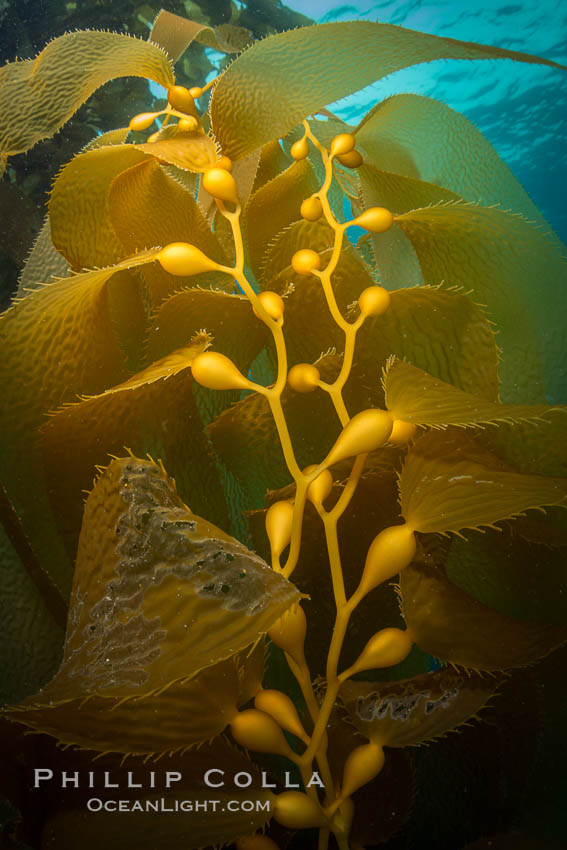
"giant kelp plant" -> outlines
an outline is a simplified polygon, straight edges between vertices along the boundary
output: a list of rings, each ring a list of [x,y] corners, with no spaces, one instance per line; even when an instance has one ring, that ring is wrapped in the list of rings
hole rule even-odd
[[[407,750],[492,713],[518,680],[507,671],[533,666],[567,641],[561,555],[567,540],[562,508],[567,504],[564,410],[560,406],[566,358],[562,329],[566,300],[563,247],[491,146],[466,119],[432,99],[405,94],[378,103],[356,128],[346,126],[324,106],[399,68],[440,58],[499,59],[556,64],[536,57],[368,22],[326,24],[275,34],[251,45],[205,88],[177,86],[171,66],[194,38],[224,49],[222,32],[161,12],[147,41],[107,32],[75,31],[52,41],[35,59],[8,64],[0,72],[0,152],[4,161],[54,134],[95,89],[114,77],[141,75],[168,88],[168,104],[162,111],[137,114],[127,127],[98,136],[63,168],[54,183],[44,226],[22,274],[19,297],[0,319],[3,401],[1,475],[6,604],[4,739],[23,727],[41,734],[11,753],[11,771],[22,771],[21,753],[55,739],[69,751],[49,750],[50,764],[85,770],[140,771],[142,790],[122,789],[132,808],[121,814],[84,812],[87,789],[51,796],[35,824],[37,847],[97,847],[109,838],[123,847],[200,847],[230,843],[251,850],[287,846],[356,848],[386,842],[424,806],[428,759],[409,762]],[[160,792],[170,809],[147,814],[158,768],[182,772],[180,783]],[[180,815],[181,801],[211,799],[202,774],[213,767],[219,810]],[[453,839],[456,848],[485,829],[482,819]],[[29,801],[21,787],[11,802],[25,814]]]

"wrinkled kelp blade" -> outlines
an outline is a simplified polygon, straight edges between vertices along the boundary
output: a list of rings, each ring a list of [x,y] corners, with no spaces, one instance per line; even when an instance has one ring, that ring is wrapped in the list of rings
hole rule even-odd
[[[262,147],[261,149],[253,190],[256,191],[268,182],[276,177],[288,168],[292,163],[291,158],[283,150],[279,140],[273,140]]]
[[[138,456],[150,455],[161,458],[175,479],[178,490],[194,511],[205,514],[218,524],[227,525],[225,497],[214,460],[207,441],[202,432],[202,423],[195,403],[190,365],[193,358],[207,347],[206,336],[188,347],[179,350],[157,362],[124,383],[102,394],[62,408],[48,419],[43,429],[43,455],[50,498],[59,529],[65,540],[69,551],[74,555],[82,518],[83,504],[82,492],[92,486],[96,465],[108,464],[108,455],[122,454],[125,444]]]
[[[17,297],[22,297],[28,292],[42,284],[50,281],[52,277],[64,277],[69,275],[69,265],[67,261],[54,247],[51,235],[51,228],[49,216],[46,216],[42,228],[26,261],[19,279]],[[124,143],[129,133],[129,128],[119,128],[96,136],[83,150],[93,150],[103,146],[120,145]],[[91,219],[89,225],[95,224]]]
[[[245,28],[233,26],[228,24],[213,28],[161,9],[154,22],[149,37],[151,41],[164,49],[174,64],[178,60],[193,41],[197,41],[216,50],[230,53],[240,51],[250,40],[251,36]]]
[[[567,629],[510,618],[489,608],[451,583],[441,570],[434,565],[414,562],[400,574],[402,614],[417,644],[424,650],[436,657],[464,667],[488,671],[519,667],[533,663],[548,654],[567,640]]]
[[[487,702],[494,693],[499,683],[494,677],[487,678],[470,673],[464,675],[449,669],[441,670],[393,683],[361,682],[349,681],[342,686],[341,697],[350,719],[358,731],[371,741],[390,747],[402,747],[416,745],[443,735],[459,726],[477,713]]]
[[[452,290],[429,287],[416,287],[391,292],[391,306],[384,315],[366,321],[359,333],[355,362],[361,371],[377,382],[376,370],[382,367],[392,354],[407,359],[430,374],[465,391],[492,401],[498,399],[497,350],[494,335],[485,314],[466,294]]]
[[[218,528],[190,511],[178,497],[173,483],[158,465],[132,457],[114,460],[97,481],[86,503],[71,599],[64,658],[56,677],[39,693],[9,711],[10,716],[68,742],[103,750],[150,752],[169,750],[208,740],[224,728],[235,711],[239,698],[238,654],[261,637],[288,608],[299,600],[299,593],[293,585],[273,572],[261,559]]]
[[[436,100],[412,94],[402,94],[388,98],[375,106],[362,120],[354,132],[365,162],[379,169],[436,184],[472,203],[497,204],[503,209],[520,213],[530,220],[545,225],[545,220],[526,192],[486,138],[465,116]]]
[[[567,307],[567,266],[558,247],[537,228],[520,217],[497,209],[465,204],[449,204],[414,210],[398,217],[396,223],[410,239],[417,253],[426,283],[445,283],[466,287],[475,299],[485,304],[500,333],[498,339],[504,355],[500,364],[501,390],[504,401],[541,402],[547,395],[550,401],[560,401],[564,394],[567,363],[564,342],[563,325]]]
[[[70,118],[95,90],[113,78],[128,76],[146,77],[168,88],[175,82],[167,55],[156,45],[127,35],[100,31],[79,31],[68,33],[50,42],[34,60],[17,61],[6,65],[0,70],[0,152],[6,156],[24,152],[39,141],[52,135]]]
[[[2,682],[0,690],[0,703],[14,702],[25,697],[32,691],[39,689],[44,682],[55,673],[60,660],[63,640],[63,631],[56,623],[38,588],[25,569],[4,530],[0,527],[0,556],[3,567],[2,578],[2,592],[0,602],[0,615],[3,627],[2,662]]]
[[[435,378],[405,361],[394,360],[389,363],[384,375],[384,384],[386,403],[394,418],[420,425],[438,426],[455,425],[462,426],[504,422],[517,422],[523,420],[539,420],[551,411],[550,407],[542,405],[515,405],[497,404],[468,393]],[[542,439],[546,439],[545,422],[540,431]],[[567,408],[563,413],[567,415]]]
[[[230,294],[217,289],[198,289],[192,288],[174,294],[162,304],[153,317],[147,340],[147,355],[150,362],[169,354],[173,349],[186,345],[193,335],[204,329],[212,336],[212,348],[233,360],[239,369],[246,374],[252,362],[267,341],[266,326],[254,315],[248,297],[236,294]]]
[[[71,688],[82,682],[86,686],[94,664],[97,676],[96,692],[103,695],[145,694],[178,680],[191,678],[202,669],[236,654],[264,634],[277,618],[300,597],[294,586],[268,568],[262,560],[215,526],[192,513],[181,501],[171,482],[158,466],[135,458],[115,459],[97,482],[86,504],[71,602],[77,605],[78,624],[68,637],[61,676],[70,664],[75,670]],[[128,625],[143,636],[146,623],[154,652],[141,652],[136,658],[124,659],[119,632]],[[96,647],[104,647],[103,655],[111,660],[98,669]],[[85,591],[88,595],[88,607],[81,604]]]
[[[152,246],[161,246],[178,241],[194,244],[212,259],[220,263],[226,263],[226,258],[215,236],[206,222],[193,197],[175,178],[169,168],[160,166],[154,158],[146,158],[141,162],[117,175],[109,189],[108,204],[110,219],[114,230],[128,255]],[[142,273],[148,285],[151,300],[153,307],[170,293],[190,283],[194,285],[194,279],[170,275],[157,264],[144,268]],[[227,275],[208,275],[206,280],[214,279],[216,285],[232,286],[232,281]],[[185,344],[190,335],[178,345]]]
[[[127,376],[124,357],[112,324],[107,295],[108,284],[115,272],[152,261],[152,253],[143,254],[118,266],[77,275],[41,287],[14,304],[0,319],[0,368],[4,402],[0,411],[0,432],[4,448],[0,454],[1,479],[23,523],[27,535],[41,561],[53,571],[53,578],[64,587],[69,580],[65,555],[55,537],[44,487],[37,431],[47,412],[64,403],[74,401],[79,393],[97,393],[124,380]],[[50,369],[45,368],[46,358],[50,359]]]
[[[44,223],[22,270],[19,280],[17,297],[22,298],[29,292],[52,279],[68,276],[70,271],[69,264],[63,255],[57,251],[52,242],[50,221],[47,215]]]
[[[419,208],[445,202],[461,200],[460,196],[446,189],[412,176],[407,176],[380,169],[365,163],[357,172],[360,199],[364,208],[379,206],[385,207],[397,215]],[[414,286],[423,282],[423,276],[415,249],[408,237],[400,228],[394,226],[391,230],[371,236],[374,253],[381,284],[388,289]]]
[[[199,36],[207,35],[214,41],[213,29],[204,24],[195,22],[174,14],[162,8],[154,21],[149,37],[150,41],[158,45],[166,52],[173,63],[177,61],[193,41]]]
[[[137,145],[137,149],[154,156],[160,161],[196,173],[202,172],[213,166],[217,159],[217,150],[213,141],[210,137],[197,132],[179,132],[169,138],[158,139],[154,142],[148,142]]]
[[[564,591],[567,536],[560,526],[553,524],[549,515],[538,513],[515,521],[501,531],[488,530],[483,534],[467,534],[467,540],[455,539],[451,541],[444,568],[449,579],[459,587],[483,603],[509,616],[541,623],[560,625],[567,623],[567,602]],[[536,538],[534,543],[529,537]]]
[[[54,246],[68,261],[74,270],[112,265],[124,257],[125,253],[111,223],[108,196],[111,183],[122,172],[145,159],[144,153],[136,149],[135,145],[114,145],[85,152],[76,156],[62,170],[54,184],[49,203],[49,213],[51,225],[51,235]],[[155,244],[143,246],[151,248]]]
[[[402,175],[388,170],[379,168],[366,162],[357,171],[357,176],[360,181],[365,207],[380,205],[390,209],[393,213],[398,215],[418,208],[450,201],[457,202],[462,200],[461,196],[454,192],[418,177]],[[383,234],[378,234],[376,238],[378,244]]]
[[[394,71],[414,64],[441,59],[482,59],[507,58],[561,68],[557,63],[522,53],[434,36],[392,25],[360,21],[350,21],[306,27],[270,36],[254,45],[246,51],[228,68],[215,88],[211,103],[211,113],[213,129],[226,155],[236,159],[274,138],[283,136],[305,117],[329,103],[354,92]],[[274,92],[277,98],[277,109],[274,109]]]
[[[532,509],[552,505],[567,505],[567,479],[522,474],[508,471],[494,457],[494,464],[490,465],[490,454],[479,458],[478,447],[463,434],[432,431],[423,436],[410,448],[400,475],[399,484],[402,515],[415,530],[426,533],[439,532],[451,532],[488,526]]]
[[[6,716],[32,729],[52,736],[63,743],[101,752],[143,753],[159,753],[199,744],[221,733],[236,711],[238,698],[238,672],[235,660],[231,658],[205,669],[188,683],[175,682],[163,693],[155,692],[139,697],[133,687],[130,700],[120,703],[119,699],[92,695],[87,691],[70,691],[61,672],[36,695],[27,699],[23,704],[6,709]],[[121,653],[125,667],[130,657],[135,663],[137,654],[156,652],[150,638],[142,629],[126,627],[121,630]],[[91,670],[92,678],[81,683],[87,687],[96,688],[97,682],[96,674]],[[156,630],[155,622],[146,628]]]
[[[256,191],[250,200],[244,216],[244,224],[251,267],[258,278],[262,260],[271,242],[281,230],[300,218],[300,206],[303,200],[314,192],[317,187],[315,174],[309,163],[305,160],[293,164],[283,172]]]
[[[119,175],[111,186],[109,201],[112,224],[128,255],[143,249],[147,245],[166,245],[173,241],[180,241],[195,244],[211,258],[223,263],[226,259],[216,235],[211,232],[191,193],[181,180],[180,175],[187,173],[170,166],[160,166],[155,159],[149,159]],[[144,267],[140,272],[146,286],[150,310],[154,310],[177,290],[190,286],[214,286],[219,289],[233,289],[232,279],[226,275],[214,272],[190,277],[171,275],[157,263]],[[167,352],[186,343],[192,334],[187,334],[180,344],[168,346]]]

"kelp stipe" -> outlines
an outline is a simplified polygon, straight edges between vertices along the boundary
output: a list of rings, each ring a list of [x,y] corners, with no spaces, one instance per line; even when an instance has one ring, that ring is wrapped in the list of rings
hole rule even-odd
[[[566,296],[550,287],[565,269],[558,240],[522,217],[531,203],[503,165],[495,165],[498,181],[519,206],[510,212],[472,202],[454,174],[443,186],[423,179],[411,146],[388,132],[388,115],[403,125],[415,113],[439,126],[440,104],[403,95],[380,104],[354,129],[318,109],[400,66],[441,57],[541,59],[376,24],[355,22],[306,28],[270,37],[250,47],[208,88],[177,86],[165,51],[175,57],[203,28],[162,12],[155,29],[161,46],[110,34],[74,33],[52,43],[32,66],[4,68],[2,148],[7,156],[54,132],[95,86],[116,73],[142,73],[167,84],[168,102],[160,129],[154,131],[155,111],[132,116],[130,129],[149,138],[125,144],[126,131],[76,155],[54,182],[45,231],[29,261],[68,264],[70,274],[25,293],[0,319],[4,392],[2,474],[5,487],[36,560],[63,596],[71,588],[63,661],[54,677],[32,697],[20,685],[4,717],[71,747],[65,763],[82,766],[97,757],[124,777],[123,758],[138,766],[157,756],[184,777],[162,797],[174,807],[188,794],[204,804],[206,769],[250,776],[250,787],[215,789],[219,810],[192,818],[190,832],[157,815],[163,847],[229,843],[260,850],[275,843],[257,832],[272,821],[289,830],[318,829],[321,850],[333,839],[341,849],[385,841],[392,824],[375,824],[370,812],[392,793],[398,801],[409,767],[394,751],[431,741],[468,722],[497,694],[506,671],[536,663],[566,641],[559,569],[546,578],[557,590],[555,607],[533,612],[524,551],[566,545],[559,506],[566,507],[565,411],[544,402],[566,355],[555,333],[542,342],[542,330],[559,321]],[[88,848],[112,833],[125,846],[150,847],[147,813],[116,823],[100,812],[91,820],[73,806],[53,812],[47,835],[62,848],[79,833]],[[519,566],[512,594],[499,583],[497,536],[504,538]],[[96,75],[86,61],[84,85],[62,85],[67,56],[80,56],[103,56]],[[493,594],[481,599],[461,582],[463,571],[490,577]],[[449,110],[444,123],[481,150],[478,131]],[[33,671],[39,686],[49,676],[38,652]],[[345,236],[353,224],[366,231],[355,247]],[[250,539],[271,565],[238,541]],[[198,106],[212,87],[207,115]]]

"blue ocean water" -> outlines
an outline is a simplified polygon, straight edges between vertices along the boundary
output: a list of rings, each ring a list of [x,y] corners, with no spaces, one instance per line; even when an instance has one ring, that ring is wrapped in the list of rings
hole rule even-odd
[[[462,61],[450,60],[419,65],[397,72],[331,107],[345,120],[354,124],[377,102],[393,94],[410,92],[436,98],[464,114],[490,141],[506,162],[563,241],[567,243],[567,206],[564,201],[567,176],[567,72],[505,60]],[[534,2],[506,0],[394,0],[372,3],[361,0],[346,4],[325,0],[291,0],[287,5],[322,22],[361,19],[399,25],[435,35],[488,44],[539,55],[567,66],[567,4],[553,0]]]

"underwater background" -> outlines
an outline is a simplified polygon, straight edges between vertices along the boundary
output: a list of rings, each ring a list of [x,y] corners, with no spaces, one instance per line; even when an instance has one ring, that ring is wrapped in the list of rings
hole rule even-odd
[[[567,10],[547,0],[538,4],[457,0],[342,4],[318,0],[281,4],[270,0],[191,2],[144,3],[103,0],[0,0],[0,62],[31,56],[50,39],[71,28],[123,29],[125,25],[142,37],[161,6],[198,20],[200,13],[213,23],[221,23],[232,5],[242,8],[242,22],[257,36],[307,23],[306,18],[322,22],[357,19],[377,20],[440,35],[525,51],[567,64]],[[475,752],[475,729],[462,732],[469,740],[470,764],[455,764],[454,774],[444,772],[453,751],[462,754],[464,747],[451,738],[439,744],[439,751],[427,753],[431,784],[419,788],[421,810],[429,815],[413,827],[414,833],[389,841],[389,850],[435,846],[457,849],[463,821],[473,821],[479,800],[490,806],[491,796],[506,798],[510,806],[509,819],[502,814],[492,824],[495,833],[506,833],[499,843],[476,842],[469,847],[538,850],[567,847],[564,765],[567,749],[564,739],[556,740],[556,731],[566,719],[566,700],[558,698],[551,717],[535,719],[542,699],[528,670],[515,681],[517,712],[508,718],[504,711],[494,712],[494,728],[510,723],[509,745],[495,734],[493,744],[501,749],[487,760],[486,777],[474,766],[488,755]],[[564,76],[552,69],[503,61],[472,63],[441,61],[401,71],[330,108],[354,125],[377,100],[406,91],[434,97],[464,114],[486,135],[563,241],[567,241],[567,214],[565,202],[567,100]],[[93,135],[126,122],[144,101],[148,85],[142,80],[119,80],[97,93],[61,132],[26,155],[14,157],[0,188],[0,262],[1,296],[5,307],[42,220],[43,204],[53,175]],[[220,55],[196,45],[184,70],[189,81],[195,73],[208,80]],[[556,680],[564,681],[565,650],[544,661],[541,678],[553,684],[557,697],[563,692]],[[541,754],[529,784],[524,782],[523,769],[536,748]],[[509,766],[517,762],[517,787],[501,787],[514,772]],[[526,748],[524,753],[515,746],[523,731]],[[508,765],[499,775],[497,764]],[[152,86],[152,93],[159,99],[160,91]],[[128,91],[127,103],[119,95]],[[432,843],[421,840],[427,833]]]

